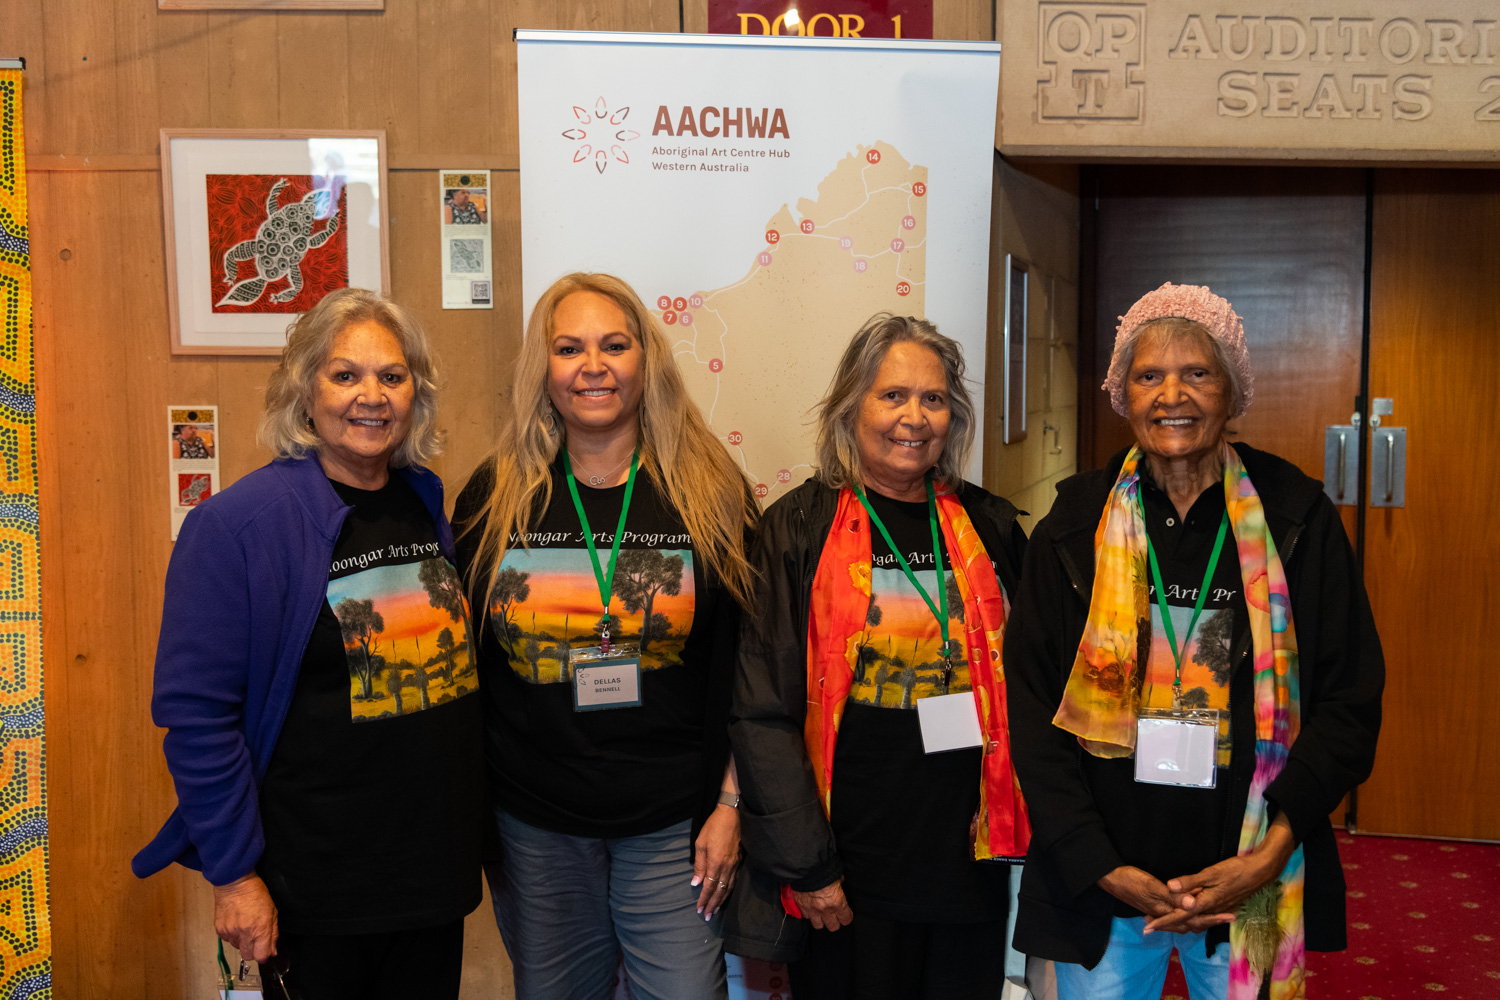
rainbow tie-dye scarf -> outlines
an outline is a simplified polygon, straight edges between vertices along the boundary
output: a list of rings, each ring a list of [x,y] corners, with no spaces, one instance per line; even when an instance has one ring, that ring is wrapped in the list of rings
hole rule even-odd
[[[1077,736],[1086,750],[1098,757],[1124,757],[1134,751],[1137,717],[1150,629],[1146,535],[1138,500],[1140,448],[1130,450],[1110,494],[1095,536],[1096,568],[1087,622],[1054,724]],[[1285,573],[1267,525],[1262,504],[1236,451],[1223,445],[1225,501],[1237,548],[1252,637],[1256,733],[1255,768],[1238,845],[1239,856],[1250,854],[1264,839],[1269,823],[1264,792],[1283,768],[1300,728],[1297,646]],[[1279,899],[1271,895],[1280,941],[1274,951],[1258,945],[1266,936],[1253,932],[1243,914],[1231,926],[1230,1000],[1267,996],[1274,1000],[1295,1000],[1304,996],[1303,851],[1299,845],[1281,873]]]
[[[1012,763],[1001,652],[1005,619],[1005,601],[988,554],[963,505],[951,493],[937,496],[938,518],[955,579],[963,600],[965,648],[985,745],[982,761],[980,805],[972,831],[973,856],[977,860],[1018,857],[1026,853],[1031,833],[1029,818]],[[852,489],[841,490],[836,513],[814,578],[809,619],[807,705],[804,739],[825,813],[830,811],[834,750],[871,599],[872,545],[870,522]]]

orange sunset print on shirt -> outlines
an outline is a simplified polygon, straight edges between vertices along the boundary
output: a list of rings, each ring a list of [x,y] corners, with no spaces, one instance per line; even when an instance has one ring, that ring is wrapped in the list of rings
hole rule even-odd
[[[901,569],[873,567],[871,571],[871,599],[859,648],[849,700],[860,704],[889,708],[912,709],[921,698],[971,690],[968,664],[962,651],[964,604],[951,571],[944,574],[947,590],[950,638],[956,640],[951,683],[944,687],[944,661],[940,653],[942,634],[931,611]],[[917,569],[926,585],[935,582],[931,568]]]
[[[342,631],[350,675],[352,722],[365,722],[419,712],[477,691],[476,676],[471,656],[465,601],[456,571],[447,558],[437,557],[421,561],[369,569],[330,581],[327,596]]]
[[[534,684],[564,683],[571,680],[571,650],[600,645],[602,611],[599,589],[587,549],[512,549],[507,551],[490,598],[491,622],[509,650],[510,667],[521,679]],[[694,575],[691,549],[620,549],[614,578],[609,623],[611,643],[638,643],[643,671],[679,665],[694,616]],[[602,552],[601,563],[609,558],[606,550]]]

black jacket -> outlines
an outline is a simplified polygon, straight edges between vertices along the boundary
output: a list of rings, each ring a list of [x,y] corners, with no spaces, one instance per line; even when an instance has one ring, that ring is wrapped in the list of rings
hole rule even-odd
[[[789,884],[798,891],[814,891],[834,883],[843,874],[832,832],[823,810],[804,745],[808,620],[813,580],[837,508],[838,492],[811,478],[767,509],[761,524],[753,561],[761,578],[757,613],[743,620],[729,731],[741,790],[741,832],[747,858],[726,913],[726,949],[733,953],[780,961],[798,958],[805,943],[807,921],[787,919],[779,901],[780,885]],[[1026,541],[1012,504],[966,482],[958,494],[995,566],[1007,594],[1015,594]]]
[[[1110,832],[1124,819],[1109,804],[1131,794],[1129,771],[1087,754],[1072,735],[1052,725],[1084,629],[1093,582],[1095,532],[1125,455],[1122,451],[1105,469],[1073,476],[1060,484],[1053,508],[1035,529],[1004,641],[1009,713],[1016,764],[1033,823],[1033,838],[1022,880],[1014,944],[1027,954],[1094,967],[1105,953],[1115,900],[1096,885],[1098,879],[1129,860],[1120,856]],[[1280,457],[1235,444],[1264,506],[1267,520],[1287,574],[1299,654],[1301,728],[1284,770],[1266,791],[1274,813],[1285,812],[1305,855],[1305,931],[1307,948],[1325,952],[1345,948],[1344,882],[1329,816],[1346,792],[1370,775],[1381,717],[1384,662],[1368,599],[1339,516],[1317,482]],[[1234,856],[1255,760],[1251,652],[1247,633],[1233,648],[1231,796],[1219,857]],[[1227,928],[1216,928],[1207,939],[1210,947],[1227,938]]]

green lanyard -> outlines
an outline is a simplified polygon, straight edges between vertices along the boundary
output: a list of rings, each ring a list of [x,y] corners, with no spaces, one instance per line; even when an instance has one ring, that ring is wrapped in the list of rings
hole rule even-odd
[[[1174,707],[1180,701],[1182,660],[1186,647],[1186,642],[1191,636],[1202,611],[1226,538],[1228,526],[1228,515],[1226,510],[1221,520],[1216,539],[1189,623],[1183,647],[1179,649],[1174,626],[1164,593],[1165,589],[1148,530],[1147,535],[1148,558],[1164,629],[1174,658],[1175,672],[1173,687],[1173,697]],[[1143,525],[1145,529],[1145,511],[1143,499],[1138,495]]]
[[[607,573],[601,566],[588,519],[581,502],[576,482],[567,453],[565,448],[563,460],[572,501],[581,523],[600,593],[604,613],[602,620],[601,646],[605,653],[609,651],[610,639],[608,623],[613,581],[619,550],[636,479],[639,457],[638,448],[632,457],[622,507],[609,558]]]
[[[854,491],[872,522],[880,532],[909,580],[923,599],[938,622],[942,638],[941,654],[945,661],[945,686],[951,678],[952,669],[950,647],[946,578],[944,574],[935,493],[930,474],[926,479],[929,521],[932,536],[935,570],[937,581],[938,603],[933,601],[898,548],[884,524],[874,510],[860,487],[854,487]]]

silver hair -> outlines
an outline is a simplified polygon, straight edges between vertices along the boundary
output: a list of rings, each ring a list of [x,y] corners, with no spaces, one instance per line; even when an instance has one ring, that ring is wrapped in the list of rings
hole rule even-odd
[[[1232,417],[1242,413],[1246,407],[1246,394],[1239,367],[1233,363],[1229,350],[1221,339],[1212,335],[1201,323],[1181,317],[1161,317],[1140,324],[1126,336],[1119,349],[1122,365],[1121,371],[1128,377],[1135,353],[1141,341],[1147,333],[1160,332],[1164,345],[1181,338],[1195,336],[1206,342],[1221,373],[1229,384],[1230,390],[1228,412]]]
[[[953,491],[961,485],[975,437],[975,410],[965,382],[966,367],[960,343],[943,335],[929,321],[882,312],[871,317],[855,334],[840,359],[826,395],[815,407],[819,477],[827,485],[837,489],[863,482],[857,444],[857,425],[862,399],[871,388],[880,367],[894,343],[909,342],[931,350],[939,358],[945,373],[951,420],[947,443],[933,470],[934,480]]]
[[[344,288],[331,293],[291,324],[280,363],[272,373],[266,388],[265,409],[258,426],[258,440],[277,457],[300,459],[323,444],[311,422],[315,378],[339,334],[353,324],[370,320],[390,331],[397,338],[412,378],[414,391],[411,428],[391,459],[395,467],[426,463],[441,451],[442,439],[436,424],[437,395],[439,382],[436,360],[424,329],[411,312],[380,294],[366,289]]]

